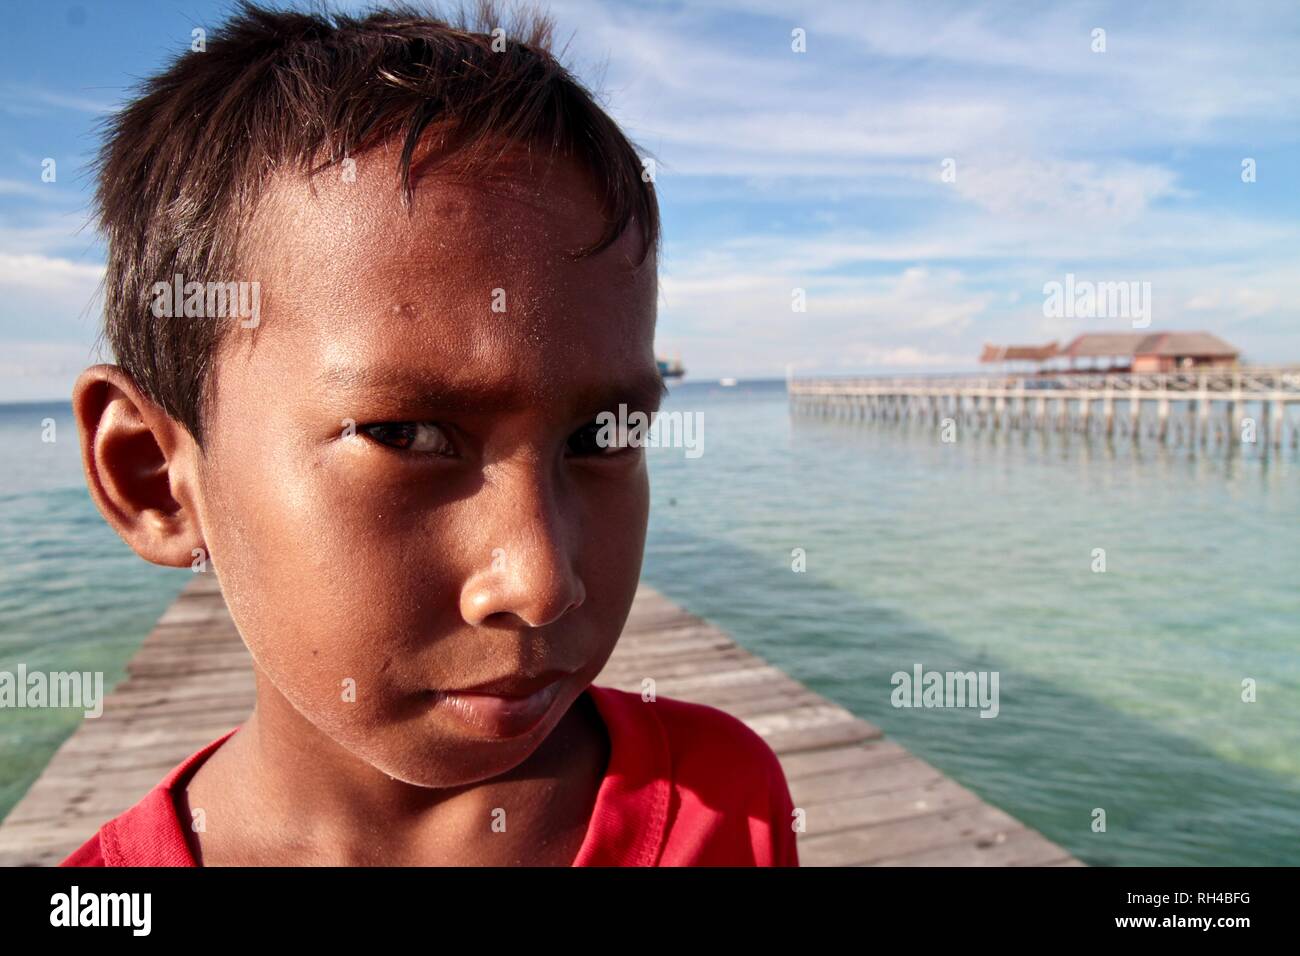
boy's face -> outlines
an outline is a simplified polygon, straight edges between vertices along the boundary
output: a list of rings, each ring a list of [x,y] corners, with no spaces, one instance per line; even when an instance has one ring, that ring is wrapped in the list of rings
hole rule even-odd
[[[641,241],[635,227],[600,255],[571,263],[562,255],[596,239],[602,224],[599,202],[579,170],[558,162],[547,178],[514,159],[490,185],[434,176],[417,184],[412,214],[399,204],[395,153],[389,147],[357,158],[355,182],[343,182],[337,168],[311,180],[280,176],[258,208],[244,279],[261,282],[261,319],[256,330],[231,325],[214,372],[199,483],[200,527],[231,610],[264,679],[305,719],[348,751],[393,777],[422,786],[453,786],[490,778],[515,767],[537,747],[604,665],[621,631],[638,583],[648,511],[648,483],[642,449],[600,448],[591,423],[599,412],[658,408],[659,382],[653,351],[657,283],[654,255],[634,268]],[[468,722],[442,692],[535,677],[558,678],[538,718],[480,699],[487,724]]]

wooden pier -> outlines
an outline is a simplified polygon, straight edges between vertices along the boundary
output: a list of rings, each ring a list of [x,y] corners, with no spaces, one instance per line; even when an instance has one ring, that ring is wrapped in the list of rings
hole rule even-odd
[[[938,429],[1023,430],[1116,437],[1173,445],[1234,450],[1253,445],[1261,454],[1300,446],[1300,418],[1288,411],[1300,402],[1300,367],[1243,367],[1161,373],[1093,372],[1029,373],[1018,375],[787,379],[790,404],[794,413],[863,421],[924,424]]]
[[[798,835],[801,865],[1082,865],[1066,852],[889,740],[878,730],[738,646],[728,635],[644,586],[638,592],[622,638],[596,684],[638,692],[644,675],[654,674],[659,695],[709,704],[739,717],[768,741],[783,764],[795,805],[806,810],[806,831]],[[103,716],[88,720],[60,747],[42,774],[0,826],[0,865],[54,865],[91,836],[104,821],[130,807],[182,759],[245,720],[255,703],[251,662],[211,574],[200,574],[165,613],[128,666],[128,677],[105,698]]]

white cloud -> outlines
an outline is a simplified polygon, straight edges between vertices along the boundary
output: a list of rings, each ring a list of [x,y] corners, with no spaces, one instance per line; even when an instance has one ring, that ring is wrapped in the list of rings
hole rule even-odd
[[[37,254],[14,254],[0,251],[0,287],[19,287],[33,289],[52,295],[62,293],[71,285],[84,289],[93,287],[105,274],[105,267],[101,264],[83,263]]]
[[[0,251],[0,336],[11,364],[18,353],[10,345],[15,342],[38,341],[86,350],[97,336],[102,306],[100,283],[104,274],[104,266],[39,254],[13,254]]]
[[[1175,187],[1176,175],[1164,167],[1121,160],[1108,162],[1052,160],[1020,156],[986,157],[957,165],[953,188],[959,195],[995,215],[1020,218],[1041,217],[1059,225],[1063,217],[1071,222],[1102,222],[1112,225],[1127,224],[1139,218],[1154,201],[1184,194]]]

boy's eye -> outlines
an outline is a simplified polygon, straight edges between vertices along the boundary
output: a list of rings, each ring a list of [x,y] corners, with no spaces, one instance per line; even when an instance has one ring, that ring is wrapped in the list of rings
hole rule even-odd
[[[454,456],[455,450],[442,428],[432,422],[392,422],[363,426],[361,430],[375,441],[386,446],[407,451],[449,456]]]
[[[578,430],[568,439],[567,448],[571,454],[582,456],[608,456],[615,455],[632,447],[629,443],[619,436],[617,428],[607,429],[599,422],[594,420]],[[606,443],[601,442],[603,428],[613,440]]]

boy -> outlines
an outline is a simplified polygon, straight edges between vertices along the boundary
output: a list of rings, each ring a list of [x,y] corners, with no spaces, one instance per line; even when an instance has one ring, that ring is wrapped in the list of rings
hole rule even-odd
[[[638,584],[649,502],[643,448],[597,440],[602,410],[656,411],[663,387],[653,358],[659,212],[637,154],[615,124],[547,52],[550,23],[532,18],[521,41],[505,39],[488,7],[476,33],[400,8],[357,19],[272,11],[245,4],[228,24],[145,85],[142,96],[113,119],[100,160],[97,207],[109,240],[106,325],[119,365],[88,368],[73,393],[89,489],[104,516],[143,559],[174,567],[208,556],[255,667],[257,704],[246,722],[193,755],[65,861],[65,865],[798,865],[788,787],[772,749],[737,719],[710,707],[591,686],[617,642]]]

